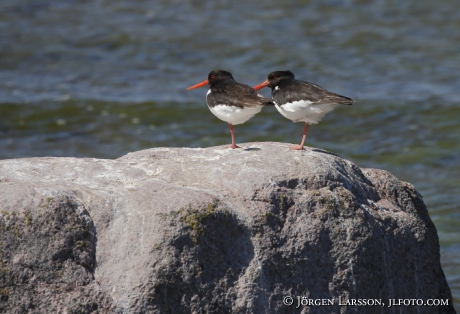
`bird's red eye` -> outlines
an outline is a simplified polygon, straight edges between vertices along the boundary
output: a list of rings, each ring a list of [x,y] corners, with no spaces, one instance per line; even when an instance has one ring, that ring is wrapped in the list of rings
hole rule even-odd
[[[273,79],[277,79],[277,76],[275,75],[274,74]]]
[[[216,77],[214,74],[209,77],[212,78],[212,79]]]

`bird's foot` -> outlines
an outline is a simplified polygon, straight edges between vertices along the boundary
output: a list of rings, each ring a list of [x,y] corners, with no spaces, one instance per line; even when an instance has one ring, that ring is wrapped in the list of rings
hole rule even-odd
[[[290,147],[291,149],[296,150],[304,150],[303,144],[302,146],[300,145],[294,145]]]
[[[242,147],[235,145],[237,144],[234,144],[232,145],[228,148],[237,149],[235,148],[240,148]]]

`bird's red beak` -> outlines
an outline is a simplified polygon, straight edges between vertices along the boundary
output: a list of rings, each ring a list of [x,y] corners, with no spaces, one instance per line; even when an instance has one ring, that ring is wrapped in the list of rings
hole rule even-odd
[[[270,85],[270,84],[268,80],[266,80],[266,81],[254,87],[255,90],[257,90],[261,89]]]
[[[209,84],[209,82],[210,81],[206,80],[202,82],[192,86],[188,87],[187,90],[190,90],[198,88],[205,86]]]

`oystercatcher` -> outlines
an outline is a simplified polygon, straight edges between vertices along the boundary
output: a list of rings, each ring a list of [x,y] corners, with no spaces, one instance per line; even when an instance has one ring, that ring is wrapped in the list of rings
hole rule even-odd
[[[276,109],[285,117],[295,122],[306,122],[301,143],[302,144],[292,146],[291,149],[299,150],[303,150],[304,145],[310,124],[317,124],[325,115],[333,110],[340,104],[349,105],[356,101],[350,98],[333,93],[315,84],[298,80],[296,80],[293,73],[289,71],[276,71],[269,74],[266,81],[254,87],[257,90],[269,86],[272,90],[272,97],[275,103]]]
[[[234,125],[241,124],[247,121],[262,110],[262,106],[274,105],[273,100],[262,96],[255,91],[251,86],[239,83],[235,81],[231,73],[223,70],[217,70],[209,72],[208,79],[198,84],[188,87],[187,90],[198,88],[208,85],[210,86],[206,96],[207,105],[212,113],[218,118],[228,123],[230,127],[232,142],[231,149],[240,148],[235,144],[234,131]]]

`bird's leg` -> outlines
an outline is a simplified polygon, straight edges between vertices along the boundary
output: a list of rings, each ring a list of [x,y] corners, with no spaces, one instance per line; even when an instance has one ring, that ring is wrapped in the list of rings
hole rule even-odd
[[[237,148],[241,148],[240,147],[236,145],[235,141],[234,132],[234,126],[230,123],[229,122],[230,130],[231,134],[232,142],[231,148],[233,149]]]
[[[291,149],[298,150],[302,150],[304,149],[304,145],[309,128],[309,124],[307,123],[306,122],[304,129],[304,131],[301,143],[300,145],[295,145],[291,147]]]

